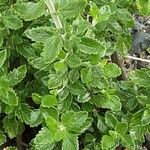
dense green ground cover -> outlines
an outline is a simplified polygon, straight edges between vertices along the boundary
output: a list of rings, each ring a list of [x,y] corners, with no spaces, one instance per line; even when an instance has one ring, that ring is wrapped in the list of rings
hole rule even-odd
[[[145,68],[131,71],[126,79],[124,68],[118,64],[118,58],[114,58],[115,55],[123,57],[131,50],[131,30],[134,26],[132,13],[141,13],[141,15],[149,15],[150,11],[150,0],[139,0],[137,1],[131,0],[57,0],[53,1],[56,11],[55,13],[50,1],[38,0],[0,0],[0,126],[0,141],[1,149],[11,146],[7,150],[23,149],[40,150],[79,150],[112,150],[120,145],[130,150],[138,150],[144,141],[144,135],[149,132],[150,128],[150,70]]]

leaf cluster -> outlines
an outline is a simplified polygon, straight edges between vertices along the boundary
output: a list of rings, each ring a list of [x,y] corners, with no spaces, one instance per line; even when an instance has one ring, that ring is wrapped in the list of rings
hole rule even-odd
[[[23,132],[27,132],[25,128],[28,124],[31,128],[42,127],[29,144],[29,149],[34,150],[53,150],[57,149],[68,150],[77,150],[81,148],[85,150],[112,150],[121,145],[129,149],[134,150],[138,149],[144,140],[144,135],[149,131],[150,119],[150,104],[149,100],[150,96],[149,92],[150,88],[150,70],[146,69],[136,70],[131,72],[127,81],[118,81],[117,77],[121,75],[122,71],[116,64],[111,61],[111,55],[116,52],[122,55],[127,54],[131,47],[131,34],[129,31],[134,25],[132,14],[133,8],[136,12],[135,3],[136,3],[139,11],[145,15],[150,11],[141,8],[143,1],[136,2],[132,0],[125,1],[123,0],[58,0],[54,1],[56,12],[62,22],[63,28],[58,30],[55,26],[54,21],[49,12],[44,0],[35,0],[31,1],[27,0],[1,0],[0,3],[0,119],[0,145],[7,143],[7,139],[17,139]],[[11,146],[6,149],[14,150],[18,148]],[[143,4],[145,8],[150,5]]]

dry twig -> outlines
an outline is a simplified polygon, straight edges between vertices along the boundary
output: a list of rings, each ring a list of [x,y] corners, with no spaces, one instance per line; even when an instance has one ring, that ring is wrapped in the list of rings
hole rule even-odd
[[[145,62],[150,63],[150,60],[145,59],[132,56],[126,56],[126,58],[138,61],[142,61]]]

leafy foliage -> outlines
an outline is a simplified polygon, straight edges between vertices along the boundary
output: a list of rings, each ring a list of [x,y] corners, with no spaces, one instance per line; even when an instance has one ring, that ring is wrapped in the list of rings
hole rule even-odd
[[[143,0],[137,0],[137,6],[141,14],[145,15],[149,15],[150,13],[150,1],[148,0],[141,1]]]
[[[113,53],[118,53],[123,56],[128,53],[131,46],[131,34],[128,30],[134,27],[134,21],[132,16],[133,10],[137,12],[136,6],[142,15],[149,15],[149,1],[131,0],[126,1],[122,0],[59,0],[54,1],[44,0],[36,0],[32,1],[26,0],[9,1],[5,0],[1,0],[0,3],[0,99],[0,146],[9,146],[5,149],[13,150],[19,148],[18,144],[14,146],[7,145],[7,140],[12,139],[16,140],[26,131],[27,126],[35,131],[34,136],[31,135],[30,143],[23,144],[29,146],[34,150],[50,150],[54,149],[71,150],[79,150],[80,148],[86,150],[112,150],[121,145],[128,149],[137,150],[144,141],[144,135],[149,132],[150,118],[150,92],[150,69],[145,69],[135,70],[129,73],[129,78],[125,81],[121,81],[117,79],[122,73],[122,69],[110,59]],[[56,12],[50,13],[46,4],[54,4]],[[63,27],[60,29],[54,27],[59,18]]]

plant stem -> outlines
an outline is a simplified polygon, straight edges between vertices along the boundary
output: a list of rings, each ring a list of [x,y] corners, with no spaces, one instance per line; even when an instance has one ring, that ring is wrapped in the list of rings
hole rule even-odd
[[[58,15],[57,14],[54,4],[52,0],[46,0],[45,2],[49,10],[53,20],[56,27],[56,28],[60,29],[63,28],[62,24]]]
[[[150,63],[150,60],[140,58],[132,56],[126,56],[126,58],[134,60],[141,61],[145,62]]]

